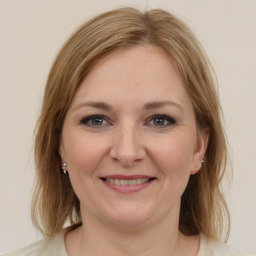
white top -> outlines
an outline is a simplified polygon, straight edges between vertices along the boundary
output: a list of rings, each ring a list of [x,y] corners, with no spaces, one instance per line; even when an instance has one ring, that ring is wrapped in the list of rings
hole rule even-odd
[[[65,232],[62,232],[50,238],[46,238],[42,240],[36,242],[26,247],[13,252],[2,255],[3,256],[61,256],[68,256],[65,247],[64,236]],[[224,243],[208,239],[202,235],[200,237],[200,249],[198,255],[199,256],[251,256],[248,254],[242,253],[229,247]]]

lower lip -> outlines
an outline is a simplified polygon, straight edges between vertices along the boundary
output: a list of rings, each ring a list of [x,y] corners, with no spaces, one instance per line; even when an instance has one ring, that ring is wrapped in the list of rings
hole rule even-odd
[[[111,184],[105,181],[102,182],[109,188],[115,191],[122,193],[132,193],[140,191],[144,189],[150,185],[155,180],[153,180],[146,183],[134,185],[119,185]]]

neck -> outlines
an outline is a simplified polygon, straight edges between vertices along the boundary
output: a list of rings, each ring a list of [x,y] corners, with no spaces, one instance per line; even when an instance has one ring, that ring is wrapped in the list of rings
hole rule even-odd
[[[175,216],[170,216],[169,220],[158,220],[155,224],[150,223],[150,225],[146,223],[134,228],[109,226],[108,224],[93,220],[86,217],[86,224],[67,234],[66,239],[66,246],[69,255],[92,256],[101,256],[104,251],[104,255],[119,256],[149,256],[158,255],[169,256],[173,255],[177,256],[182,255],[197,255],[199,248],[199,237],[186,237],[179,232],[178,227],[179,216],[176,213]]]

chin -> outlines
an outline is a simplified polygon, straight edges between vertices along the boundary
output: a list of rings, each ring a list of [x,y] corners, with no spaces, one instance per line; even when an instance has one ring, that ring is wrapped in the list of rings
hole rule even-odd
[[[135,228],[140,227],[144,225],[154,218],[154,214],[153,207],[151,210],[150,207],[143,206],[139,207],[128,205],[124,205],[126,206],[120,207],[116,210],[110,209],[107,211],[105,211],[105,215],[104,216],[105,220],[112,224],[113,225],[122,228]]]

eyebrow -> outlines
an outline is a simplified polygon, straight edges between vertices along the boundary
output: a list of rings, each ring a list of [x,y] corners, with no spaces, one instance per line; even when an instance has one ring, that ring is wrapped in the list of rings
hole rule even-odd
[[[103,102],[97,102],[87,101],[89,102],[85,102],[81,103],[74,107],[74,110],[78,109],[82,107],[86,107],[87,106],[96,108],[108,111],[112,110],[112,107],[109,105]]]
[[[167,100],[168,101],[157,101],[146,103],[143,108],[145,110],[150,110],[162,107],[167,105],[176,107],[182,111],[184,111],[183,107],[179,104],[175,102]],[[88,106],[91,107],[101,109],[106,111],[110,111],[114,108],[108,104],[103,102],[99,102],[87,101],[89,102],[85,102],[81,103],[74,107],[74,111],[75,110],[79,108]]]
[[[184,111],[183,107],[179,104],[175,102],[171,101],[156,101],[154,102],[153,102],[145,104],[144,109],[147,110],[155,109],[161,107],[168,105],[176,107],[182,111]]]

